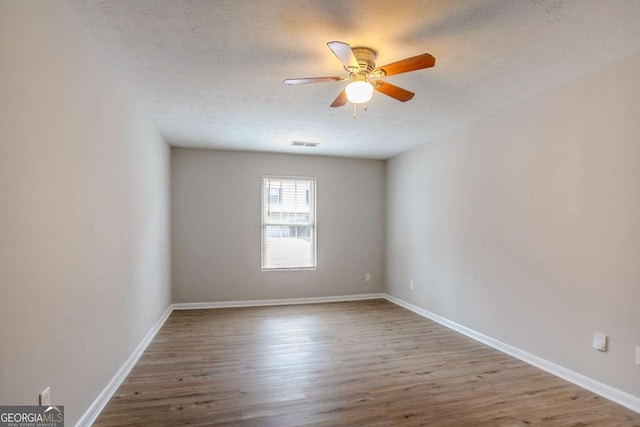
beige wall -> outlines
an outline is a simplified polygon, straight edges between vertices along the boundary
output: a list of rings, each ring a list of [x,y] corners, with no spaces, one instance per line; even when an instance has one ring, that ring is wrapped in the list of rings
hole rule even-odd
[[[465,326],[634,395],[640,397],[640,367],[634,365],[634,347],[640,344],[640,118],[640,53],[478,123],[473,126],[389,160],[387,167],[387,293]],[[610,351],[603,354],[590,348],[594,330],[610,335]],[[409,280],[415,280],[415,291],[409,291]]]
[[[150,123],[141,107],[129,99],[129,91],[105,70],[86,33],[65,1],[0,1],[0,381],[0,404],[36,404],[39,391],[50,385],[54,404],[65,405],[66,425],[73,425],[113,377],[170,303],[169,220],[169,150],[163,139]]]
[[[384,165],[382,161],[294,155],[237,152],[172,148],[171,162],[172,198],[172,261],[174,302],[209,302],[330,296],[383,292],[384,278]],[[292,175],[317,177],[317,271],[262,272],[260,266],[260,192],[262,175]],[[371,273],[372,282],[364,282],[365,273]]]

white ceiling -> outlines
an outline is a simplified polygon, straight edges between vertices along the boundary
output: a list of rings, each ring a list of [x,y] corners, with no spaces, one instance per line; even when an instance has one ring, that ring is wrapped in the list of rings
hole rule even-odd
[[[302,153],[384,159],[429,141],[640,50],[640,0],[434,0],[430,1],[346,0],[231,0],[209,1],[181,0],[69,0],[108,60],[129,81],[163,135],[175,146]],[[436,57],[435,68],[384,78],[389,82],[417,93],[414,99],[404,104],[376,92],[366,113],[360,111],[355,121],[351,104],[337,110],[328,107],[345,85],[341,82],[288,86],[282,83],[284,78],[346,75],[341,65],[325,44],[336,39],[357,46],[368,46],[378,51],[378,66],[426,52]],[[292,140],[321,143],[315,148],[290,146]]]

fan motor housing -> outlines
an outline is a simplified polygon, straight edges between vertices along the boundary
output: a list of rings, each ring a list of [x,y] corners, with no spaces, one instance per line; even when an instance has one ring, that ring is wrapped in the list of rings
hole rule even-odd
[[[352,49],[353,53],[357,60],[360,66],[361,72],[368,74],[375,68],[375,61],[377,54],[375,50],[365,47],[353,47]]]

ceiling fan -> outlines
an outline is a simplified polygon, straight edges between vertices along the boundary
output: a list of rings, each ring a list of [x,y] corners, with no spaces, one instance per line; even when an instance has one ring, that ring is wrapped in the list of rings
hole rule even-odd
[[[374,89],[401,102],[411,101],[415,94],[405,89],[377,79],[383,77],[432,67],[436,64],[434,57],[426,53],[379,67],[375,67],[376,52],[372,49],[365,47],[352,47],[346,43],[338,41],[326,43],[350,75],[346,77],[320,77],[284,79],[284,83],[290,85],[337,81],[350,81],[330,106],[334,108],[344,106],[348,101],[354,104],[362,104],[367,102],[371,99]]]

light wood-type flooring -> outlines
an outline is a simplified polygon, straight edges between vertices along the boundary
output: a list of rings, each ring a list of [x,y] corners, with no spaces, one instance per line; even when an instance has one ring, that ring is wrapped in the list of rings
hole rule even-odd
[[[174,311],[96,422],[95,426],[187,426],[224,425],[285,427],[306,425],[329,426],[623,426],[640,426],[640,415],[587,391],[384,300],[287,306]]]

